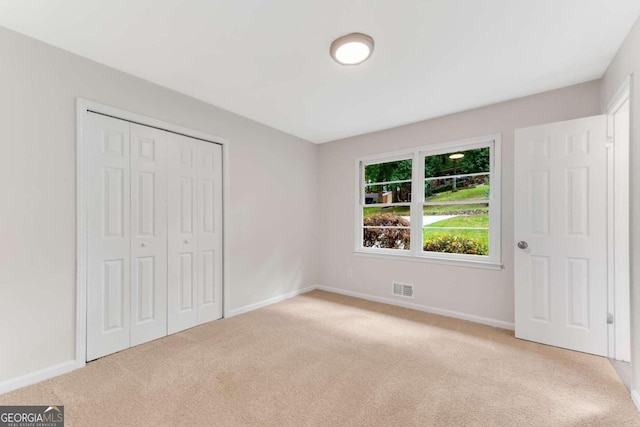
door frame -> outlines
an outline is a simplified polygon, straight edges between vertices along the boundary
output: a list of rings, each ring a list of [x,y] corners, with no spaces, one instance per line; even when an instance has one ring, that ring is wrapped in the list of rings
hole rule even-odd
[[[617,338],[626,333],[630,340],[625,344],[631,347],[630,328],[630,279],[625,285],[616,273],[616,259],[621,256],[626,256],[630,261],[630,250],[625,254],[621,254],[616,251],[615,242],[621,236],[629,236],[630,223],[620,223],[617,219],[619,213],[616,209],[614,195],[616,180],[625,179],[627,186],[627,190],[630,190],[630,165],[626,167],[626,177],[618,177],[624,170],[619,162],[619,156],[615,156],[615,150],[623,150],[623,158],[629,159],[631,130],[629,127],[629,140],[624,146],[615,140],[615,130],[613,126],[614,115],[625,103],[629,102],[629,122],[631,126],[631,93],[633,81],[633,75],[629,75],[624,81],[609,101],[604,111],[607,116],[607,162],[608,166],[607,179],[607,224],[608,236],[607,240],[608,262],[608,278],[607,282],[608,306],[608,313],[613,314],[613,324],[609,324],[608,331],[608,357],[615,359],[621,348]],[[620,312],[616,313],[616,308],[625,303],[628,307],[626,319],[619,319]],[[620,294],[620,287],[623,291],[626,301],[617,301],[615,296]],[[627,196],[627,204],[630,208],[630,192]]]
[[[93,112],[197,139],[216,144],[221,145],[222,149],[222,189],[223,271],[222,308],[223,318],[228,317],[229,277],[230,267],[228,229],[230,189],[230,139],[187,128],[167,122],[81,98],[76,98],[76,252],[76,310],[75,359],[77,367],[82,367],[86,365],[87,327],[87,273],[86,269],[87,255],[87,220],[86,201],[84,197],[84,142],[84,125],[87,112]]]

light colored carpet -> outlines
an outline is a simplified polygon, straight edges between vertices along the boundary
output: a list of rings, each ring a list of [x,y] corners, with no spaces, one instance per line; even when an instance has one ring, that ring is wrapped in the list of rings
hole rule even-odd
[[[83,369],[1,396],[0,404],[64,404],[68,426],[192,426],[276,425],[281,426],[321,425],[404,426],[419,425],[488,426],[640,425],[640,418],[624,386],[607,359],[514,339],[512,332],[425,313],[318,291],[227,320],[217,321],[97,360]]]

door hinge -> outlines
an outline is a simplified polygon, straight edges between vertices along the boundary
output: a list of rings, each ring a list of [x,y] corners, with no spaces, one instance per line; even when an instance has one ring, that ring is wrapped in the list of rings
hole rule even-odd
[[[609,313],[607,315],[607,323],[609,324],[613,324],[614,322],[614,318],[613,314]]]

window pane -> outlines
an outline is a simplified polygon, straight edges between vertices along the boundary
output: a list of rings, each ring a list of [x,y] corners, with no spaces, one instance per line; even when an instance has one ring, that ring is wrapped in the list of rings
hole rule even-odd
[[[397,226],[410,227],[410,206],[389,206],[387,207],[367,207],[363,208],[363,226]]]
[[[430,179],[425,180],[425,201],[434,202],[438,202],[480,200],[489,200],[490,190],[489,174],[482,175],[477,175],[458,177]]]
[[[424,229],[424,241],[423,250],[426,252],[432,252],[488,256],[489,252],[489,230],[447,230],[435,231],[435,229]]]
[[[462,174],[478,173],[490,171],[490,147],[461,151],[457,151],[431,156],[425,156],[425,178],[448,176]]]
[[[480,210],[476,213],[471,214],[440,216],[433,215],[424,217],[423,240],[423,250],[431,252],[453,253],[475,255],[488,255],[489,241],[489,219],[488,212],[485,213]]]
[[[399,207],[363,208],[363,247],[409,250],[410,246],[410,219],[409,221],[410,210],[410,206],[397,206]]]
[[[364,196],[365,204],[402,203],[407,203],[411,201],[411,182],[406,182],[404,183],[397,183],[381,185],[365,185],[365,194]]]
[[[365,165],[365,183],[378,183],[402,180],[411,180],[412,176],[412,160],[410,159],[396,161]]]
[[[379,248],[405,250],[410,250],[410,229],[406,228],[363,228],[363,246],[370,248]]]

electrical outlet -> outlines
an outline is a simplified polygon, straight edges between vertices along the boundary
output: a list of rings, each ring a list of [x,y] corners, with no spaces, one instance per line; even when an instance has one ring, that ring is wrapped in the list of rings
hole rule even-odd
[[[353,277],[353,269],[351,268],[347,268],[346,272],[346,276],[349,277]]]

